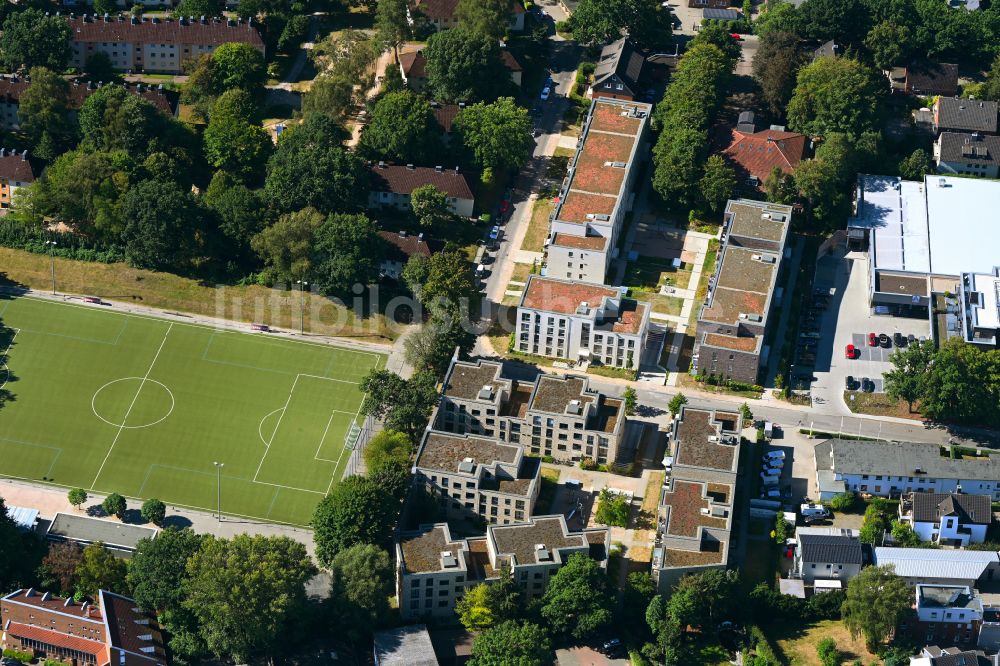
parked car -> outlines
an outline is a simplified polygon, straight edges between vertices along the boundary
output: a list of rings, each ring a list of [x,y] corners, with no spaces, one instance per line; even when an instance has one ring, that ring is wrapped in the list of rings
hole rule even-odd
[[[780,499],[780,492],[778,488],[769,488],[767,489],[762,489],[760,496],[761,499]]]
[[[622,642],[618,638],[614,638],[607,641],[602,644],[602,651],[606,654],[610,655],[610,654],[618,652],[622,647]]]
[[[730,33],[730,37],[732,38],[736,41],[743,41],[743,39],[741,35],[737,33]]]
[[[511,204],[510,200],[505,199],[500,202],[499,207],[499,214],[504,215],[510,210]]]
[[[500,226],[493,226],[490,233],[490,240],[498,240],[500,233]]]
[[[897,347],[901,347],[905,345],[905,337],[898,331],[893,334],[893,342]]]
[[[552,90],[547,86],[542,89],[540,96],[540,99],[543,101],[549,100],[548,99]]]
[[[878,335],[871,331],[868,335],[868,342],[869,346],[874,347],[878,346]]]
[[[909,334],[907,337],[907,344],[910,345],[914,344],[916,342],[916,338],[913,334]]]
[[[875,391],[875,385],[874,381],[869,378],[865,377],[861,379],[861,390],[864,392],[870,393]]]
[[[767,476],[781,476],[781,468],[774,468],[766,465],[761,473]]]
[[[830,512],[828,508],[822,505],[811,503],[803,503],[800,507],[800,512],[803,517],[812,516],[830,517]]]
[[[886,333],[880,334],[878,339],[879,343],[882,348],[891,348],[892,344],[890,337]]]
[[[845,350],[845,355],[847,359],[855,359],[857,355],[857,350],[853,344],[847,344]]]
[[[845,389],[849,391],[855,390],[857,383],[854,377],[848,374],[845,379]]]

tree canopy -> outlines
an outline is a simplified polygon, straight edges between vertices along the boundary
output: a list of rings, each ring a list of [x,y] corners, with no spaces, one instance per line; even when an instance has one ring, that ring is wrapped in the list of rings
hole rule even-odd
[[[832,132],[840,132],[855,136],[876,128],[879,111],[879,102],[884,86],[875,72],[859,61],[846,57],[823,57],[799,69],[794,91],[788,105],[787,113],[789,125],[792,130],[810,135],[825,135]]]
[[[369,159],[408,163],[426,163],[438,152],[440,130],[430,105],[425,99],[408,90],[385,94],[374,104],[369,122],[361,134],[359,148]]]
[[[7,72],[14,72],[21,68],[29,69],[40,66],[59,72],[65,70],[70,54],[70,41],[73,34],[68,22],[64,18],[55,15],[47,16],[41,9],[30,8],[10,14],[3,23],[2,35],[0,33],[0,61]]]
[[[583,554],[573,554],[549,581],[541,602],[541,615],[554,633],[579,640],[589,636],[609,623],[612,619],[613,600],[608,589],[607,575],[594,560]]]
[[[188,529],[179,530],[169,527],[160,531],[155,539],[145,538],[138,541],[127,575],[127,582],[137,603],[147,612],[158,612],[179,608],[185,596],[183,584],[187,576],[186,563],[200,548],[204,537]]]
[[[349,294],[355,285],[367,286],[377,278],[380,261],[384,254],[383,241],[377,234],[377,225],[364,214],[350,214],[336,213],[330,215],[315,231],[313,238],[313,276],[322,291],[327,294]]]
[[[469,662],[470,666],[507,666],[513,664],[520,666],[543,666],[553,663],[554,654],[551,641],[542,627],[529,622],[521,623],[510,620],[491,628],[486,629],[475,637],[472,648],[472,657]]]
[[[510,76],[501,59],[499,43],[486,35],[459,27],[435,33],[430,38],[424,51],[426,59],[427,87],[436,99],[449,102],[473,102],[482,100],[491,101],[513,87]]]
[[[843,621],[854,637],[862,636],[869,650],[873,651],[898,625],[912,605],[912,592],[903,579],[897,576],[890,565],[866,567],[848,583],[846,599],[842,607]]]
[[[322,566],[331,567],[338,553],[358,544],[381,545],[385,543],[395,522],[399,507],[395,499],[368,477],[352,476],[335,485],[329,494],[322,499],[316,508],[312,521],[316,546],[316,557]]]
[[[532,136],[532,122],[525,108],[516,104],[513,98],[503,97],[491,103],[477,103],[460,110],[454,121],[454,130],[465,148],[470,154],[475,164],[484,169],[488,168],[496,172],[509,169],[520,169],[528,162],[534,144]]]

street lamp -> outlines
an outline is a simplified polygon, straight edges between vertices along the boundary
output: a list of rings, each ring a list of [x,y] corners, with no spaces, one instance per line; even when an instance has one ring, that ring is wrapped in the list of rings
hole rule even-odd
[[[52,280],[52,295],[55,295],[56,289],[55,273],[54,262],[54,249],[57,244],[57,241],[45,241],[46,245],[50,247],[51,272]]]
[[[309,283],[306,281],[296,280],[296,284],[300,285],[300,324],[300,334],[304,336],[304,292],[306,288],[308,288]]]
[[[214,462],[213,463],[217,470],[217,502],[218,512],[217,514],[218,522],[221,522],[222,517],[221,512],[221,470],[224,466],[224,463]]]

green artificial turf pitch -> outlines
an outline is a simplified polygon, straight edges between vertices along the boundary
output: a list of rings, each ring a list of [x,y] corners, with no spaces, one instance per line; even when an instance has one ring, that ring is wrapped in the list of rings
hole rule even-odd
[[[221,462],[222,513],[299,525],[307,524],[316,505],[342,475],[351,454],[344,442],[363,400],[359,381],[371,368],[384,366],[385,355],[269,336],[265,333],[242,333],[115,312],[114,307],[58,303],[26,297],[0,299],[0,384],[9,396],[0,406],[0,475],[146,499],[156,497],[172,505],[215,511],[217,499],[217,462]]]

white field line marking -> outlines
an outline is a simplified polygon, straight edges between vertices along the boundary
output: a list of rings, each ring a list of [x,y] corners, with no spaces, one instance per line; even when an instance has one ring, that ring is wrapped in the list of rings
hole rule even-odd
[[[282,412],[268,442],[266,442],[266,449],[262,457],[254,476],[253,481],[257,483],[257,477],[269,451],[274,438],[280,427],[280,424],[288,408],[298,380],[298,376],[297,375],[291,387]]]
[[[319,455],[322,448],[335,415],[340,414],[345,414],[351,417],[352,413],[339,410],[332,410],[327,424],[318,446],[314,459],[321,461],[334,463],[338,462],[331,459],[321,458]]]
[[[328,495],[333,484],[337,480],[336,476],[344,453],[348,450],[346,445],[342,447],[341,452],[333,471],[326,493]],[[354,417],[351,423],[355,424],[366,399],[367,393],[362,396],[362,400]],[[362,432],[359,436],[359,443],[364,433],[364,425],[361,425]],[[377,370],[381,357],[376,360],[374,369]],[[384,357],[389,361],[388,360],[388,356]],[[350,453],[353,455],[353,451]]]
[[[47,471],[44,475],[45,478],[48,478],[59,457],[63,451],[63,448],[40,444],[17,439],[0,437],[0,444],[7,442],[14,444],[22,445],[40,449],[47,449],[56,452]]]
[[[261,420],[258,427],[258,433],[261,440],[265,447],[269,445],[268,441],[264,436],[262,430],[264,423],[269,417],[278,412],[282,412],[284,408],[279,408],[265,415]],[[272,438],[274,433],[272,431]]]
[[[0,365],[5,372],[3,376],[4,378],[2,383],[0,383],[0,390],[8,383],[10,375],[10,371],[6,361],[9,351],[21,329],[10,329],[15,331],[8,345],[0,355]]]
[[[168,336],[174,324],[170,323],[152,362],[147,370],[133,399],[123,419],[115,438],[112,443],[95,477],[90,489],[94,490],[100,475],[104,468],[121,434],[125,429],[128,417],[138,398],[141,393],[142,389],[152,370],[164,346]]]
[[[265,519],[269,519],[271,514],[273,510],[274,505],[281,490],[280,488],[275,488],[274,494],[270,503],[266,514],[265,515]]]
[[[222,474],[220,478],[246,483],[253,483],[290,490],[314,494],[323,495],[323,492],[267,482],[255,481],[242,477],[230,475]],[[148,468],[146,477],[140,489],[143,489],[148,481],[148,478],[153,468],[160,468],[193,474],[206,475],[216,477],[215,473],[207,471],[191,469],[167,464],[153,463]],[[173,504],[184,505],[168,501],[168,503]]]

